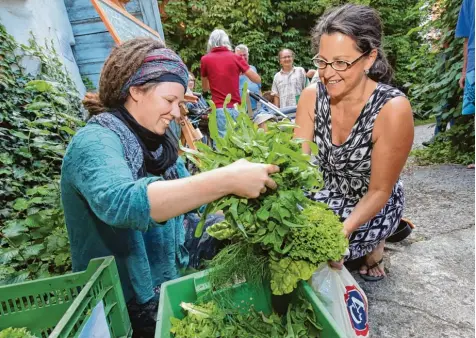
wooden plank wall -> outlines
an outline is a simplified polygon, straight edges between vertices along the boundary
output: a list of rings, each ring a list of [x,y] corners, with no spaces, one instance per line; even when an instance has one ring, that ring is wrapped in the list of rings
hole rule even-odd
[[[69,20],[72,26],[75,42],[72,48],[79,70],[82,76],[87,76],[93,83],[96,88],[98,87],[99,77],[103,63],[114,45],[114,41],[94,8],[90,0],[64,0],[68,14]],[[156,0],[131,0],[126,6],[127,11],[146,24],[157,31],[163,38],[163,33]]]

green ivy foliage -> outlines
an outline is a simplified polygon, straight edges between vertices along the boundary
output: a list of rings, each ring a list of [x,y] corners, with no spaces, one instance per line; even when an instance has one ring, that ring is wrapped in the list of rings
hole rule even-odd
[[[28,45],[20,45],[7,32],[4,26],[0,25],[0,219],[0,284],[20,282],[26,279],[44,277],[67,271],[71,266],[68,240],[59,195],[59,177],[62,158],[68,143],[78,126],[83,125],[80,116],[82,112],[80,97],[58,58],[52,44],[45,47],[38,45],[32,36]],[[25,56],[38,60],[41,66],[38,75],[28,74],[21,64]]]
[[[403,1],[385,0],[370,0],[369,5],[378,10],[382,19],[384,28],[384,50],[388,60],[395,72],[393,84],[406,92],[404,85],[409,82],[417,81],[419,78],[418,70],[410,70],[408,66],[411,62],[415,50],[417,50],[421,44],[422,40],[418,34],[414,33],[408,34],[410,29],[414,27],[418,27],[421,21],[420,4],[420,0],[407,0]]]
[[[448,163],[468,165],[469,164],[474,163],[475,155],[475,146],[474,142],[475,132],[474,116],[463,116],[456,119],[456,124],[446,132],[438,134],[433,143],[427,148],[415,150],[411,153],[416,157],[416,163],[420,165],[426,165],[444,163]]]
[[[435,141],[430,147],[413,152],[419,164],[448,163],[469,164],[474,162],[475,151],[474,136],[474,116],[461,116],[463,97],[463,91],[459,86],[458,81],[461,75],[463,63],[463,45],[464,39],[455,38],[456,25],[462,1],[442,0],[432,0],[426,2],[422,10],[422,17],[428,16],[438,3],[440,10],[440,17],[412,30],[410,34],[417,32],[421,35],[436,34],[441,36],[437,39],[428,40],[416,51],[409,69],[421,75],[421,79],[412,79],[410,85],[410,98],[416,116],[424,119],[433,116],[440,117],[445,125],[451,119],[455,119],[455,126],[438,136]]]
[[[441,14],[438,19],[429,21],[424,25],[414,28],[410,33],[418,32],[422,36],[441,35],[438,39],[427,39],[415,53],[409,66],[409,71],[414,71],[422,75],[420,79],[413,79],[410,84],[410,96],[413,108],[419,118],[427,118],[432,115],[440,116],[446,121],[461,114],[462,104],[462,89],[458,86],[458,81],[461,75],[463,60],[463,45],[464,39],[455,39],[455,32],[458,15],[461,5],[461,1],[441,0],[430,0],[422,9],[422,17],[429,16],[436,3],[441,7]]]

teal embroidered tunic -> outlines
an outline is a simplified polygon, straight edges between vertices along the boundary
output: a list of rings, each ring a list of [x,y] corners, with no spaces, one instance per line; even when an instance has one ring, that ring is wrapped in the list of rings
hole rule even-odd
[[[184,246],[184,238],[183,215],[159,224],[150,218],[150,207],[147,195],[147,185],[163,178],[155,177],[135,178],[130,166],[126,160],[124,145],[117,133],[96,123],[89,123],[77,132],[67,149],[63,162],[61,180],[61,195],[71,247],[73,271],[84,271],[92,258],[114,255],[116,260],[126,301],[134,297],[140,305],[157,296],[155,290],[165,281],[179,277],[179,269],[187,266],[189,258],[188,253]],[[180,157],[175,165],[179,177],[185,177],[189,175]]]

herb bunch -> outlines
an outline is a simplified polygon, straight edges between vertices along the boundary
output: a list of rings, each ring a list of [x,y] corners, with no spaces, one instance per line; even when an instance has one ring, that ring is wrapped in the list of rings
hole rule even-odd
[[[216,111],[212,102],[212,113],[209,118],[210,134],[215,143],[215,149],[201,143],[197,143],[197,150],[183,149],[188,157],[202,171],[207,171],[228,165],[243,158],[251,162],[278,165],[281,170],[272,177],[278,185],[277,190],[268,192],[255,199],[248,199],[230,195],[208,204],[195,233],[197,237],[202,235],[203,224],[207,214],[222,210],[226,216],[224,221],[208,227],[208,234],[220,240],[228,240],[239,245],[255,245],[260,249],[255,251],[268,258],[272,294],[280,295],[292,292],[299,280],[308,280],[320,263],[330,260],[340,260],[347,246],[347,241],[342,232],[342,225],[337,216],[323,204],[314,202],[306,197],[305,192],[320,189],[323,185],[322,176],[317,167],[312,164],[310,155],[301,153],[303,140],[293,139],[293,131],[296,125],[287,120],[268,125],[268,131],[258,128],[244,112],[244,104],[238,107],[240,113],[235,122],[225,109],[227,133],[223,138],[219,137],[216,122]],[[247,269],[240,269],[241,261],[233,260],[235,270],[240,271]],[[317,153],[317,145],[310,144],[312,151]],[[224,108],[229,100],[228,96],[224,103]]]

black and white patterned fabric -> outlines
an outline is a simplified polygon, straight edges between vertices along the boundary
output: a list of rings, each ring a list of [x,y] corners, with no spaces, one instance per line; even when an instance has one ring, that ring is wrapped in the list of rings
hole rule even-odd
[[[324,178],[324,188],[310,197],[314,200],[325,203],[343,220],[349,216],[361,198],[367,193],[370,180],[372,145],[372,133],[375,121],[382,107],[391,99],[398,96],[405,96],[402,92],[390,86],[379,83],[361,112],[346,141],[338,146],[332,144],[330,100],[325,87],[322,83],[317,82],[317,96],[315,112],[315,133],[314,140],[320,150],[316,159]],[[402,216],[404,201],[403,185],[399,178],[395,185],[388,201],[382,210],[372,219],[358,228],[349,238],[349,253],[344,259],[353,260],[363,256],[372,251],[380,241],[391,235],[397,227]]]

